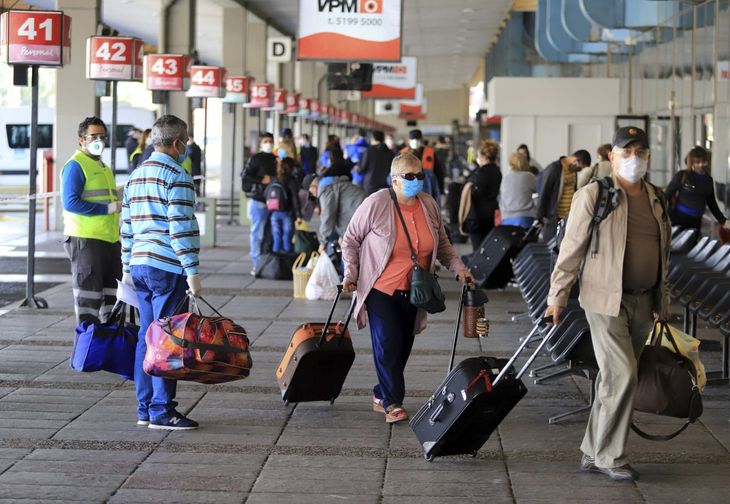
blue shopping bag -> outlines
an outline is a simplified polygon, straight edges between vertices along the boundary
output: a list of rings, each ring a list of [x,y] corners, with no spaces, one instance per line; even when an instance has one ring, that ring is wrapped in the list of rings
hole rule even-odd
[[[126,304],[119,302],[115,307],[106,324],[90,324],[83,321],[75,330],[75,340],[69,364],[72,369],[81,372],[93,372],[103,370],[117,374],[128,380],[133,380],[136,348],[139,328],[134,322],[134,309],[130,308],[130,322],[126,323]]]

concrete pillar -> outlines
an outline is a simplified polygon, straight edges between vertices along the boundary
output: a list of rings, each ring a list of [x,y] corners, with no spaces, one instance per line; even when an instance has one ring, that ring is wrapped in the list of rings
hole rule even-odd
[[[267,82],[266,63],[266,23],[256,16],[249,12],[246,21],[246,36],[245,52],[246,70],[258,82]],[[254,138],[258,135],[259,130],[265,128],[264,121],[259,118],[265,116],[269,113],[261,112],[257,113],[253,111],[248,111],[246,134],[245,142],[255,153],[258,146]]]
[[[168,2],[161,2],[160,25],[160,52],[166,53],[189,54],[195,52],[196,8],[196,0],[178,0],[167,7]],[[167,112],[181,118],[187,122],[189,127],[192,128],[192,109],[190,105],[190,101],[183,92],[170,92]]]
[[[234,175],[234,185],[237,181],[236,176],[243,166],[244,130],[244,116],[247,112],[239,105],[234,105],[236,109],[236,118],[235,161],[233,157],[234,150],[233,127],[233,113],[227,112],[224,104],[224,110],[221,118],[222,122],[221,167],[221,197],[225,199],[230,195],[231,176]],[[221,48],[221,63],[227,70],[229,75],[244,75],[246,68],[245,54],[246,38],[246,9],[239,7],[223,9],[222,30],[224,43]]]
[[[95,34],[99,17],[99,0],[57,0],[56,8],[72,18],[71,41],[71,63],[56,71],[56,83],[54,143],[54,154],[57,169],[54,174],[54,188],[60,188],[60,170],[78,147],[77,125],[86,117],[98,114],[97,99],[94,92],[94,82],[85,78],[86,54],[86,39]],[[51,226],[55,231],[63,228],[60,198],[54,198],[55,215],[51,222]]]

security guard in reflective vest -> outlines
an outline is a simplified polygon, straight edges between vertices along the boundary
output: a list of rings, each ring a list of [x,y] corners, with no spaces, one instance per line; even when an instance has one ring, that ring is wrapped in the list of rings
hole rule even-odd
[[[65,249],[71,262],[74,301],[77,322],[102,323],[106,321],[116,301],[117,280],[122,277],[121,248],[119,240],[119,214],[121,206],[117,196],[116,186],[113,171],[100,160],[107,137],[107,129],[103,121],[96,117],[87,117],[78,127],[78,142],[80,147],[61,170],[61,192],[64,219]]]

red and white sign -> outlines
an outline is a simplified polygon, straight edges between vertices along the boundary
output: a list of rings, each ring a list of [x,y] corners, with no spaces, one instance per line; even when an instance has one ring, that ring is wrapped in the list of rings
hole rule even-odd
[[[142,80],[141,72],[135,70],[138,65],[141,69],[142,61],[140,54],[143,50],[143,43],[138,39],[127,37],[98,37],[94,36],[87,39],[86,51],[87,55],[87,78],[94,80],[108,80],[125,81]]]
[[[403,57],[400,63],[383,62],[373,63],[372,89],[369,91],[362,91],[362,97],[366,98],[414,99],[416,94],[417,72],[417,59],[414,57]]]
[[[145,50],[144,42],[140,39],[134,39],[134,52],[136,56],[133,66],[133,81],[142,81],[144,77],[144,48]]]
[[[274,102],[273,109],[279,112],[285,112],[287,104],[287,90],[282,88],[276,88],[274,92]]]
[[[298,58],[335,61],[401,61],[402,0],[299,0]]]
[[[50,66],[61,66],[70,62],[71,24],[71,18],[60,11],[42,11],[10,10],[0,15],[0,59],[10,65],[19,64]]]
[[[298,115],[299,111],[299,106],[301,94],[299,93],[288,93],[286,101],[286,113],[292,115]]]
[[[190,87],[186,94],[187,97],[206,98],[219,98],[225,96],[226,92],[225,83],[226,69],[222,67],[194,65],[190,69]]]
[[[263,83],[256,83],[251,86],[251,91],[250,102],[244,106],[251,108],[269,108],[273,107],[274,101],[274,88],[273,84]]]
[[[189,81],[190,61],[189,56],[180,54],[152,54],[144,56],[144,80],[148,90],[179,91],[185,91],[189,86]]]
[[[300,97],[298,107],[298,115],[303,116],[309,116],[312,100],[307,98]]]
[[[249,98],[250,86],[252,82],[252,78],[245,76],[229,76],[225,78],[226,86],[226,94],[222,101],[229,103],[235,103],[244,104],[248,102]]]
[[[310,110],[309,117],[313,119],[316,119],[320,117],[322,109],[322,106],[320,102],[315,100],[311,100],[310,105]]]

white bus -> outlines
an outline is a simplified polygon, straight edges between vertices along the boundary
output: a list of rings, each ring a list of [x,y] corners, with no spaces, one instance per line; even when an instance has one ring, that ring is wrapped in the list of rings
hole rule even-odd
[[[30,155],[29,147],[30,137],[30,107],[0,107],[0,175],[28,175]],[[128,159],[124,144],[128,133],[134,126],[143,130],[151,127],[155,119],[154,112],[146,109],[134,108],[124,104],[118,105],[116,136],[116,170],[118,174],[127,174]],[[38,131],[38,167],[42,166],[42,152],[53,148],[54,108],[39,108],[38,121],[39,126]],[[107,102],[102,102],[102,118],[109,129],[111,125],[111,104]],[[107,166],[111,164],[111,151],[107,148],[102,157]],[[84,119],[79,115],[79,123]]]

